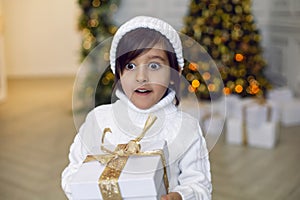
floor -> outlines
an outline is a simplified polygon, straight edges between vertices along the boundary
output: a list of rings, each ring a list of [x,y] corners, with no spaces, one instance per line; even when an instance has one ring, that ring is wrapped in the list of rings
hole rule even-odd
[[[8,81],[8,96],[5,102],[0,104],[0,200],[61,200],[66,199],[60,187],[60,176],[61,172],[67,164],[68,149],[76,132],[72,114],[72,96],[73,78],[58,78],[54,79],[17,79]],[[300,200],[300,126],[298,127],[281,127],[280,139],[277,147],[271,150],[225,144],[223,135],[210,153],[213,187],[213,200]]]

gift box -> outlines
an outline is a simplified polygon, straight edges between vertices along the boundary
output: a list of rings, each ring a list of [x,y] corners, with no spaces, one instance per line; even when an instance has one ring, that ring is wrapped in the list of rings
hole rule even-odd
[[[300,119],[299,115],[300,111],[300,99],[294,98],[293,100],[287,101],[283,104],[281,104],[281,122],[283,126],[287,127],[291,126],[295,126],[300,125]]]
[[[253,126],[243,127],[243,121],[240,119],[236,119],[232,118],[227,120],[226,129],[226,139],[227,143],[240,145],[242,144],[246,144],[253,147],[269,148],[273,148],[277,143],[279,134],[279,123],[273,122],[265,122],[263,123],[259,126]]]
[[[245,138],[245,125],[243,120],[247,117],[243,116],[245,115],[245,111],[246,106],[252,104],[253,99],[244,99],[236,95],[228,95],[226,98],[226,117],[225,134],[226,132],[225,138],[226,142],[230,144],[237,144],[239,145],[245,143],[246,139]]]
[[[280,119],[280,113],[277,104],[270,101],[264,100],[257,100],[255,99],[251,102],[249,102],[245,104],[243,109],[247,109],[245,111],[245,117],[244,115],[248,127],[254,127],[252,128],[258,127],[266,122],[275,122],[277,123]]]
[[[180,108],[182,111],[187,113],[198,119],[201,126],[203,132],[205,136],[209,135],[211,136],[218,137],[222,132],[224,127],[225,121],[226,112],[225,107],[226,107],[224,98],[221,98],[217,100],[211,101],[204,101],[198,102],[198,99],[188,98],[186,98],[182,100],[180,104]]]
[[[166,141],[159,141],[154,143],[141,143],[141,152],[146,152],[146,155],[132,155],[128,156],[127,161],[117,181],[120,194],[122,199],[129,200],[145,199],[146,200],[159,200],[161,195],[166,194],[167,189],[166,188],[164,176],[166,175],[166,170],[161,156],[157,154],[147,154],[147,152],[153,152],[153,150],[162,150],[165,160],[168,156]],[[100,199],[104,199],[100,187],[100,179],[107,167],[106,165],[102,164],[96,160],[88,162],[84,162],[75,175],[70,184],[73,198],[74,200],[85,199],[93,200]],[[106,186],[110,188],[110,185]]]
[[[225,122],[225,117],[218,113],[214,114],[210,114],[206,117],[205,117],[201,120],[203,129],[203,131],[205,134],[206,135],[216,136],[220,136],[223,130]]]
[[[300,117],[299,119],[298,114],[300,111],[300,99],[296,98],[292,91],[287,87],[281,87],[269,91],[267,97],[272,102],[276,103],[280,111],[280,121],[282,125],[287,127],[300,125]]]
[[[184,112],[189,114],[199,120],[200,120],[206,115],[211,112],[211,107],[210,103],[206,102],[198,102],[198,99],[196,99],[189,97],[191,98],[185,98],[181,100],[179,109],[180,109]]]
[[[220,136],[223,131],[224,125],[225,125],[226,113],[226,99],[222,97],[213,101],[209,102],[209,108],[210,108],[205,115],[204,114],[200,120],[204,132],[207,137],[207,135],[216,136]]]
[[[271,122],[266,122],[261,125],[262,126],[254,127],[247,127],[247,141],[249,145],[250,146],[264,148],[269,148],[267,149],[273,148],[276,144],[278,140],[279,130],[279,123]]]
[[[275,146],[278,136],[279,127],[278,126],[280,117],[278,108],[271,102],[263,100],[252,99],[252,101],[246,101],[241,108],[241,113],[242,113],[240,118],[228,118],[226,124],[226,141],[231,144],[247,144],[250,146],[258,147],[271,148]]]
[[[226,142],[230,144],[239,144],[239,145],[243,143],[243,121],[242,119],[232,118],[228,118],[226,121],[226,133],[225,138],[226,136]]]
[[[293,99],[294,98],[294,94],[293,94],[292,90],[287,87],[280,87],[268,91],[267,95],[267,99],[276,101],[277,102],[282,103],[286,103],[286,101],[289,101]]]
[[[239,119],[243,118],[243,110],[244,106],[251,103],[253,99],[251,98],[242,98],[236,95],[228,95],[226,98],[225,102],[226,110],[226,117],[229,118],[235,118]]]

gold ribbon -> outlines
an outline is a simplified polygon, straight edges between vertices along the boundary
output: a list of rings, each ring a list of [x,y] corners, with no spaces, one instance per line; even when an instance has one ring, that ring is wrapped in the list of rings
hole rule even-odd
[[[88,155],[84,161],[84,163],[92,161],[98,161],[102,164],[106,166],[104,170],[98,180],[99,188],[101,192],[103,200],[122,200],[122,198],[119,187],[118,182],[119,177],[129,157],[133,155],[138,156],[160,156],[163,165],[163,169],[164,173],[163,176],[164,184],[166,189],[166,193],[168,193],[169,185],[166,167],[167,163],[162,149],[143,152],[140,151],[141,147],[139,143],[140,141],[145,135],[147,131],[153,124],[157,118],[155,116],[149,115],[142,132],[138,137],[130,141],[126,144],[118,144],[114,151],[107,149],[104,145],[104,140],[106,133],[111,132],[110,128],[105,128],[103,132],[102,139],[101,149],[108,154],[100,155]]]
[[[267,122],[269,122],[271,121],[272,111],[272,106],[269,104],[267,102],[264,98],[256,98],[251,104],[247,105],[247,104],[242,107],[242,140],[243,145],[247,145],[248,144],[247,133],[246,113],[246,109],[253,105],[257,105],[256,104],[263,106],[267,106]]]

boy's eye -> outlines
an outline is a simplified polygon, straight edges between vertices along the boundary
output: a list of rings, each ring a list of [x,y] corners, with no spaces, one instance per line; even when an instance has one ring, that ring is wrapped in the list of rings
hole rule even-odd
[[[162,66],[160,64],[156,63],[151,63],[148,65],[151,70],[156,70],[160,68]]]
[[[136,65],[132,63],[128,63],[125,67],[125,69],[130,70],[134,70],[136,67]]]

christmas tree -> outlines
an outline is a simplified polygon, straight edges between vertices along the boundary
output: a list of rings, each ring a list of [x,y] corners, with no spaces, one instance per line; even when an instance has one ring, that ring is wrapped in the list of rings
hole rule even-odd
[[[210,78],[209,70],[202,72],[200,77],[199,72],[203,65],[201,61],[193,63],[188,63],[186,68],[183,73],[191,84],[190,91],[196,93],[199,98],[207,99],[211,98],[209,94],[218,93],[220,89],[226,94],[237,94],[242,97],[257,96],[264,96],[267,90],[271,87],[269,82],[264,75],[264,71],[266,64],[263,58],[262,49],[260,45],[261,37],[255,23],[254,17],[251,12],[251,0],[191,0],[189,11],[184,20],[185,25],[182,30],[183,33],[199,42],[215,61],[220,72],[224,83],[224,88],[220,87],[215,87],[215,82]],[[210,85],[204,84],[210,81]]]
[[[79,19],[79,28],[82,34],[82,50],[81,48],[82,60],[102,41],[113,35],[116,32],[117,28],[112,19],[112,13],[115,12],[119,4],[119,0],[77,0],[82,12]]]
[[[114,78],[114,76],[105,62],[101,62],[101,58],[103,61],[108,60],[107,52],[104,48],[99,46],[103,41],[111,37],[116,31],[117,27],[112,19],[112,15],[118,8],[119,4],[119,0],[77,0],[82,12],[79,19],[79,29],[82,34],[81,57],[82,61],[87,58],[85,63],[89,63],[85,70],[85,80],[81,82],[85,85],[80,87],[79,92],[80,97],[75,97],[86,99],[94,98],[95,106],[111,102],[111,90]],[[95,86],[95,82],[98,82],[96,89]],[[97,52],[90,53],[93,51],[99,51]],[[102,74],[102,77],[98,76]]]

